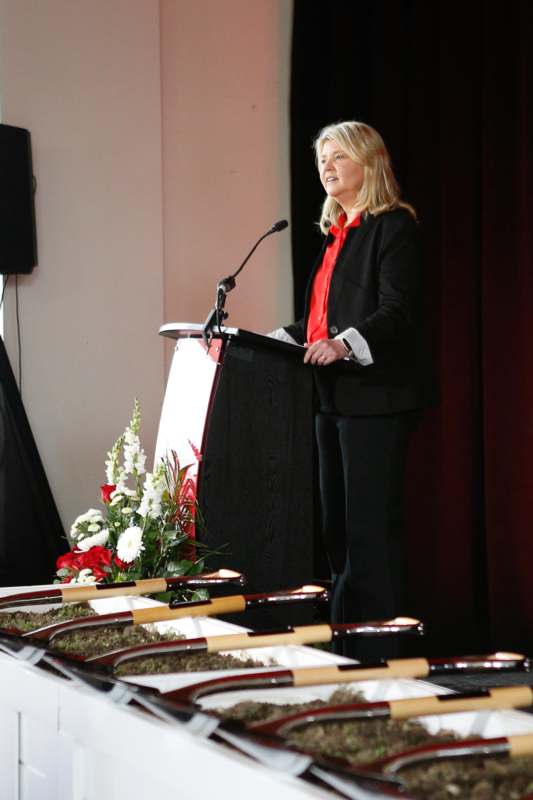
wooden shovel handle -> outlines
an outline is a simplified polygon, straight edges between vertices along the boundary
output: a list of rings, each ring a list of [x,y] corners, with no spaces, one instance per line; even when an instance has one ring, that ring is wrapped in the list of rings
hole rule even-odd
[[[515,687],[495,688],[479,694],[457,698],[452,695],[446,695],[423,697],[393,701],[389,701],[390,715],[392,719],[405,719],[409,717],[422,715],[441,714],[488,709],[498,709],[524,707],[533,704],[533,689],[528,686],[517,686]]]
[[[211,637],[207,637],[207,650],[212,653],[227,650],[274,646],[279,645],[300,645],[309,643],[326,642],[331,641],[332,631],[330,625],[325,624],[321,625],[311,625],[294,629],[288,632],[256,634],[244,633],[231,634]]]
[[[245,611],[246,603],[244,596],[239,595],[212,599],[207,601],[188,603],[183,607],[173,609],[166,606],[132,610],[133,624],[136,625],[192,617],[206,616]]]
[[[354,681],[375,680],[398,678],[414,678],[427,677],[429,670],[428,660],[421,658],[410,659],[392,660],[381,666],[360,666],[347,664],[333,667],[305,668],[294,670],[294,686],[302,686],[325,683],[345,683]]]
[[[520,757],[533,755],[533,734],[522,734],[524,735],[507,736],[509,745],[511,757]]]
[[[167,584],[165,578],[153,578],[131,583],[130,585],[126,582],[125,586],[110,588],[98,588],[94,586],[79,586],[62,589],[62,594],[63,602],[81,602],[93,599],[102,599],[119,596],[133,596],[163,592],[167,590]]]

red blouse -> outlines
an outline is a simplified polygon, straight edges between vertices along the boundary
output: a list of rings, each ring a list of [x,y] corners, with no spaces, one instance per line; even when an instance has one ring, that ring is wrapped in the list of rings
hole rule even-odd
[[[350,225],[345,226],[346,215],[342,214],[339,219],[340,227],[331,226],[330,233],[334,238],[326,249],[322,263],[316,272],[311,293],[309,314],[307,325],[307,342],[312,343],[321,339],[329,339],[327,313],[328,298],[332,274],[339,254],[345,242],[348,230],[360,226],[360,215],[356,216]]]

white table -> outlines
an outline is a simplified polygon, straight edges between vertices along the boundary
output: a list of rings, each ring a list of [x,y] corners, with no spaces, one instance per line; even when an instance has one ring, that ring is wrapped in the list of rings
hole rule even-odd
[[[324,798],[333,796],[298,779],[264,767],[225,747],[191,734],[183,725],[165,723],[137,709],[114,704],[106,696],[7,655],[0,653],[0,800],[142,800],[159,797],[191,800],[210,797],[255,800]],[[423,718],[424,723],[432,730],[451,726],[464,735],[498,736],[532,731],[533,723],[529,715],[508,711]],[[399,680],[352,684],[370,699],[392,699],[435,693],[435,687],[422,681]],[[274,656],[281,665],[291,667],[346,661],[313,648],[293,647],[247,651],[246,656]],[[267,699],[271,702],[299,702],[316,697],[328,697],[336,686],[239,692],[239,698]],[[161,624],[165,629],[171,625],[188,636],[211,635],[235,631],[237,627],[215,619],[201,618]],[[132,681],[167,689],[212,677],[213,673],[136,677]],[[100,612],[156,603],[143,598],[122,598],[96,602]],[[237,692],[205,698],[204,707],[219,707],[235,703]],[[0,589],[0,594],[10,593],[16,589]]]

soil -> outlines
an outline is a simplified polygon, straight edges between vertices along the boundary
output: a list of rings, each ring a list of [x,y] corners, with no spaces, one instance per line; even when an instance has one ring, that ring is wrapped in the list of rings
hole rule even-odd
[[[448,760],[404,770],[400,774],[412,796],[418,800],[518,800],[533,791],[533,757],[512,760],[502,759]],[[458,740],[456,733],[444,730],[434,737],[418,722],[374,720],[310,725],[290,733],[289,740],[301,749],[317,754],[345,757],[354,764],[367,762],[385,755],[425,744]],[[177,638],[176,634],[161,634],[154,630],[140,626],[119,628],[108,626],[95,632],[83,631],[59,636],[52,647],[59,652],[75,652],[86,656],[99,654],[131,645]],[[228,655],[212,654],[183,654],[139,659],[116,669],[117,675],[131,675],[240,668],[255,668],[263,665],[250,659],[244,661]],[[66,604],[40,614],[28,612],[0,612],[0,627],[15,627],[25,632],[58,621],[95,614],[89,605],[82,604]],[[263,721],[301,710],[323,706],[327,701],[316,701],[311,703],[283,705],[246,702],[219,711],[220,715],[249,723]],[[364,697],[345,688],[334,693],[326,703],[361,702]]]
[[[188,672],[233,669],[256,669],[266,665],[261,661],[250,659],[240,659],[230,655],[224,655],[212,653],[199,654],[189,654],[161,656],[156,659],[152,657],[148,658],[138,659],[127,664],[119,665],[114,673],[119,677],[125,675],[162,674],[176,672]]]
[[[141,626],[126,626],[122,627],[104,626],[95,631],[85,630],[58,635],[49,647],[59,653],[73,653],[87,657],[140,644],[185,638],[175,633],[161,634],[154,629]],[[118,667],[116,671],[117,676],[167,673],[250,668],[254,669],[263,666],[263,662],[251,659],[240,659],[230,655],[191,653],[193,654],[151,656],[133,661]],[[18,612],[0,612],[0,627],[15,627],[25,632],[53,623],[84,616],[96,615],[94,611],[88,604],[65,604],[44,613]]]
[[[23,611],[11,612],[0,612],[0,628],[5,628],[14,627],[24,632],[33,630],[51,624],[79,617],[95,615],[95,611],[87,604],[64,604],[51,609],[47,612],[37,613]]]
[[[518,800],[533,789],[533,757],[512,760],[483,758],[459,761],[451,759],[401,771],[399,775],[405,782],[411,796],[420,800]],[[340,756],[355,764],[365,763],[386,755],[427,744],[460,740],[455,732],[444,730],[433,736],[418,722],[409,720],[405,721],[379,720],[361,721],[319,724],[313,723],[289,733],[288,740],[300,749],[319,755]],[[265,721],[302,710],[320,707],[329,704],[364,702],[363,696],[346,689],[337,690],[327,701],[317,701],[304,704],[279,705],[265,703],[243,702],[229,708],[219,709],[217,713],[228,719],[238,719],[248,723]]]

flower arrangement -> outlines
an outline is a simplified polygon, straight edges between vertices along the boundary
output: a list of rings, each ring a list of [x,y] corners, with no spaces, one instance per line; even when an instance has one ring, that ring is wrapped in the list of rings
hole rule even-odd
[[[153,473],[145,473],[146,456],[141,446],[139,434],[141,419],[139,402],[135,399],[132,420],[106,456],[106,483],[100,487],[103,510],[92,508],[75,519],[70,531],[71,550],[57,559],[56,582],[67,583],[113,582],[160,576],[172,576],[198,573],[204,569],[205,551],[203,557],[197,557],[199,544],[193,542],[196,522],[199,518],[195,480],[190,474],[192,464],[180,466],[176,453],[172,452],[156,466]],[[195,457],[199,462],[201,455],[191,444]]]

